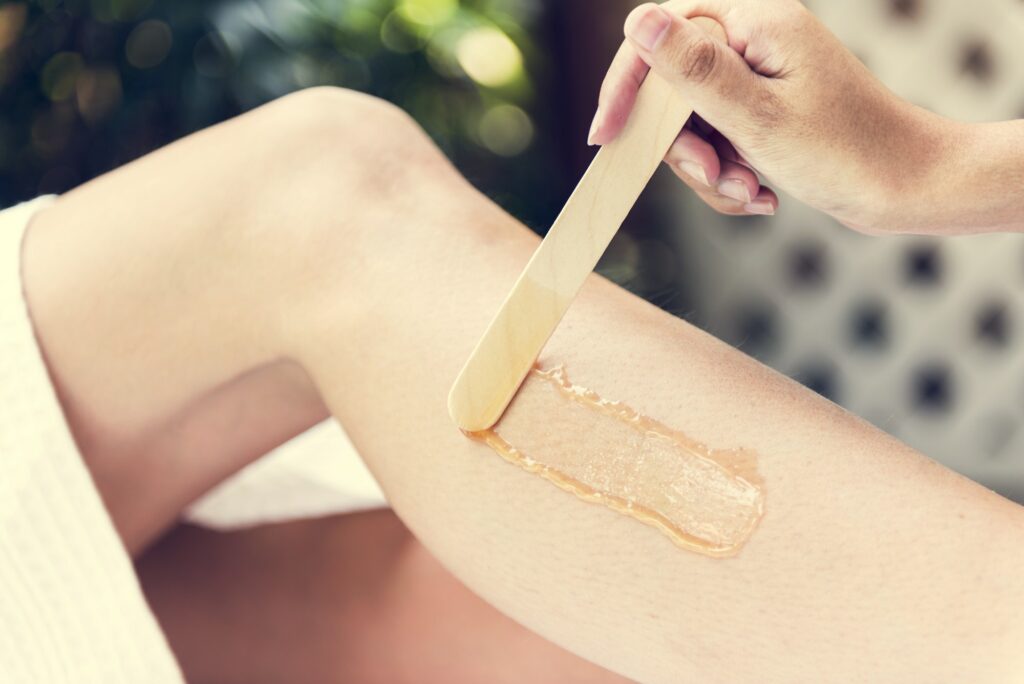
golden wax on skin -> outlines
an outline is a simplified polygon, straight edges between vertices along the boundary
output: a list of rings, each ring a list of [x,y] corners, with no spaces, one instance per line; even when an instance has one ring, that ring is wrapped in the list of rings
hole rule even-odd
[[[754,453],[747,450],[713,450],[621,403],[604,399],[596,393],[571,384],[563,367],[548,370],[533,369],[507,412],[493,429],[468,434],[488,445],[508,461],[547,480],[589,502],[600,504],[659,529],[680,547],[713,557],[728,557],[737,553],[756,527],[763,514],[765,496]],[[546,422],[544,429],[537,429],[538,416]]]

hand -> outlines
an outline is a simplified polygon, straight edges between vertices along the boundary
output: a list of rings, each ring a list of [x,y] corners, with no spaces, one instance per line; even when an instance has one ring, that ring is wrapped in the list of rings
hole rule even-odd
[[[880,84],[840,42],[796,0],[674,0],[663,5],[645,4],[632,11],[625,24],[626,39],[606,76],[590,137],[592,145],[613,141],[626,122],[639,87],[651,67],[677,86],[694,106],[695,113],[664,158],[681,179],[714,209],[726,214],[772,214],[778,206],[777,194],[759,182],[759,173],[800,200],[830,214],[848,226],[867,232],[917,230],[922,220],[915,211],[927,193],[923,191],[949,137],[946,120],[904,102]],[[729,45],[711,37],[684,17],[707,16],[724,25]]]

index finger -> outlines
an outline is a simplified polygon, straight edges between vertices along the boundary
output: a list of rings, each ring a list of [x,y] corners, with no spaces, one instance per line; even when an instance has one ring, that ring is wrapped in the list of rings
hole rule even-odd
[[[629,41],[624,41],[617,52],[602,83],[597,110],[588,137],[588,145],[604,145],[615,139],[624,127],[634,105],[638,92],[650,69]],[[718,17],[721,13],[720,0],[670,0],[662,4],[666,10],[684,17],[691,17],[696,15]]]
[[[588,138],[588,145],[603,145],[615,139],[624,127],[635,102],[638,91],[650,69],[628,41],[624,41],[617,52],[601,85],[598,107]]]

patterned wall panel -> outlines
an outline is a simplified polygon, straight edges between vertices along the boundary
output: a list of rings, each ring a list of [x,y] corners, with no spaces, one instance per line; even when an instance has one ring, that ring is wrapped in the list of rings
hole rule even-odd
[[[1024,501],[1024,237],[1013,234],[937,240],[919,237],[871,238],[850,232],[824,216],[783,196],[781,211],[773,219],[723,219],[673,187],[671,194],[682,204],[675,245],[682,255],[683,289],[693,294],[691,320],[829,397],[946,464],[1006,494]],[[885,84],[901,96],[941,114],[972,122],[1024,118],[1024,3],[1019,0],[976,0],[970,3],[945,0],[824,0],[807,4]],[[1021,195],[1024,207],[1024,188],[1006,188]]]

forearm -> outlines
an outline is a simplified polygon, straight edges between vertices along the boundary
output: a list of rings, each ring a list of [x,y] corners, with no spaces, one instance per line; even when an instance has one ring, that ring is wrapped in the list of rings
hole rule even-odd
[[[967,124],[945,120],[940,125],[942,132],[936,139],[938,151],[927,175],[919,179],[907,195],[890,197],[892,205],[902,203],[917,215],[918,231],[951,235],[991,232],[1014,232],[1024,230],[1024,120],[991,123]],[[927,115],[933,121],[939,121],[938,117]]]
[[[862,154],[874,160],[869,174],[851,177],[847,182],[859,191],[873,209],[866,223],[847,222],[851,226],[872,234],[910,233],[914,234],[961,235],[1024,230],[1024,120],[989,123],[963,123],[943,117],[899,99],[885,90],[877,110],[887,112],[887,118],[874,124],[880,133],[872,143],[863,147]]]
[[[973,208],[973,215],[962,216],[960,220],[967,225],[973,224],[987,231],[1024,231],[1024,120],[973,125],[973,136],[969,137],[959,167],[951,170],[951,174],[962,173],[966,175],[968,187],[964,195],[977,199],[961,204]]]

